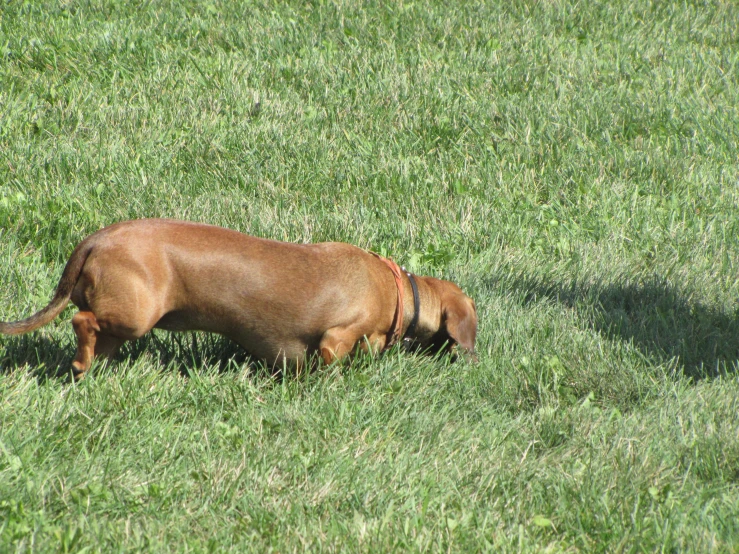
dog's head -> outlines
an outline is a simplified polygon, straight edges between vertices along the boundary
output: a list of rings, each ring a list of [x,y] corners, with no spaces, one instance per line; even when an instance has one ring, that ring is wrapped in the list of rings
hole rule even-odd
[[[430,314],[430,318],[423,317],[424,307],[421,307],[422,319],[427,322],[425,332],[426,336],[419,346],[434,353],[448,352],[455,353],[459,349],[466,358],[476,361],[475,346],[478,320],[474,300],[468,296],[455,284],[451,282],[428,277],[423,280],[429,287],[431,291],[438,298],[440,314]]]

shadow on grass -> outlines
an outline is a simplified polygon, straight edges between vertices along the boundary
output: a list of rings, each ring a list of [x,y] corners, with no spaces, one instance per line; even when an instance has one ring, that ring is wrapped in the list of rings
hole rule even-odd
[[[18,368],[28,366],[35,377],[40,380],[65,376],[70,369],[74,351],[72,345],[66,341],[54,340],[36,333],[31,334],[5,338],[0,349],[0,374],[10,373]]]
[[[691,378],[698,379],[736,372],[739,358],[739,309],[727,313],[692,300],[689,293],[677,289],[659,278],[640,283],[606,284],[557,283],[524,276],[516,276],[505,280],[506,287],[522,293],[526,305],[549,298],[575,310],[596,330],[608,338],[630,342],[646,356],[661,362],[676,359],[678,369]]]
[[[185,377],[209,368],[214,368],[220,373],[243,371],[255,376],[272,375],[264,364],[253,358],[242,348],[232,341],[220,335],[201,332],[171,332],[155,330],[136,341],[126,343],[115,359],[137,359],[146,352],[152,355],[164,371],[175,370]]]
[[[218,335],[203,333],[175,333],[155,331],[136,341],[126,343],[115,357],[115,361],[124,360],[134,361],[146,353],[151,355],[165,371],[175,370],[186,377],[205,368],[216,368],[221,373],[247,370],[252,375],[274,378],[274,373],[263,364],[253,359],[241,348],[231,341]],[[40,380],[52,378],[68,378],[77,343],[62,339],[54,340],[36,333],[5,338],[0,349],[0,374],[7,374],[18,368],[28,366],[35,377]]]

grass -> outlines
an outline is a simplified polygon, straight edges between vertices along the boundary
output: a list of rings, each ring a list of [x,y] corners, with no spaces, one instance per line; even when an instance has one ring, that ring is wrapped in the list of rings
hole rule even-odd
[[[427,359],[398,352],[276,382],[237,349],[216,337],[159,333],[126,348],[119,360],[76,386],[54,377],[75,351],[69,311],[41,332],[0,340],[0,551],[460,551],[733,552],[739,548],[739,283],[739,8],[732,2],[429,2],[425,3],[293,2],[9,2],[0,14],[0,319],[24,318],[47,302],[73,246],[86,235],[119,219],[164,216],[219,224],[255,235],[293,241],[341,240],[384,253],[419,272],[455,280],[476,300],[480,317],[478,365]]]

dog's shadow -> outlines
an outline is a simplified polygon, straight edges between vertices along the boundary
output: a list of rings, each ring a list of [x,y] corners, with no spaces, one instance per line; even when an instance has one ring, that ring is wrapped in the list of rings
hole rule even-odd
[[[220,335],[202,332],[170,332],[154,330],[138,340],[126,343],[116,357],[117,360],[135,360],[148,353],[156,360],[159,367],[176,371],[183,376],[188,376],[205,368],[213,368],[219,373],[240,372],[244,371],[253,376],[263,376],[273,378],[279,376],[279,372],[270,369],[264,364],[250,356],[245,350],[232,341]]]
[[[109,367],[113,372],[120,361],[133,363],[148,354],[163,371],[176,371],[184,376],[189,376],[206,368],[222,373],[245,371],[253,376],[273,379],[281,377],[281,373],[254,359],[235,343],[218,335],[196,332],[176,333],[154,331],[135,341],[126,343],[117,354]],[[38,381],[57,378],[66,379],[70,377],[71,366],[76,349],[76,339],[63,334],[57,339],[39,333],[4,338],[0,346],[0,374],[8,374],[20,368],[27,368]]]
[[[39,333],[31,334],[5,338],[0,345],[0,374],[7,374],[26,366],[37,379],[42,380],[61,376],[63,370],[68,371],[71,366],[72,358],[75,348],[69,340],[55,340]]]
[[[630,342],[650,359],[660,362],[674,361],[683,374],[694,379],[698,379],[736,372],[739,359],[739,305],[728,312],[693,299],[690,291],[680,290],[659,277],[643,282],[625,282],[621,284],[584,284],[577,282],[549,282],[540,278],[519,275],[498,280],[497,287],[519,292],[524,304],[530,305],[543,299],[558,302],[576,311],[589,326],[608,338]]]

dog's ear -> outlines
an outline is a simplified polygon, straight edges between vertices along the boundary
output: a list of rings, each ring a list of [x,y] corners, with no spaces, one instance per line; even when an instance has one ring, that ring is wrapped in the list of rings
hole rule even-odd
[[[443,314],[443,318],[446,332],[451,340],[465,350],[468,355],[475,359],[474,349],[477,329],[477,319],[476,308],[473,300],[463,294],[457,294],[450,298],[444,307]]]

